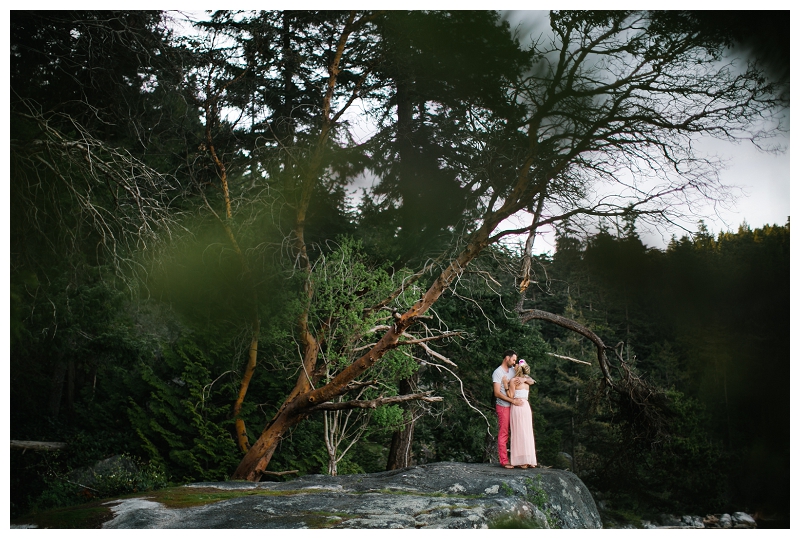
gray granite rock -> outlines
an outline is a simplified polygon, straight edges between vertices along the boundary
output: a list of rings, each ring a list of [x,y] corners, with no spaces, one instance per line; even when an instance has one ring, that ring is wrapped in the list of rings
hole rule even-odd
[[[424,465],[381,473],[337,476],[312,475],[280,483],[227,482],[221,483],[198,483],[186,486],[225,489],[251,489],[258,493],[197,507],[174,509],[143,499],[118,500],[109,504],[115,517],[104,524],[104,528],[453,528],[485,528],[504,518],[521,519],[534,528],[601,528],[602,524],[593,499],[583,483],[571,472],[549,469],[507,470],[495,465],[445,462]]]
[[[740,528],[755,528],[757,525],[755,521],[749,514],[742,512],[734,512],[731,516],[733,527]]]
[[[699,528],[703,528],[704,526],[703,520],[700,516],[692,515],[685,515],[681,517],[682,525],[686,527]]]

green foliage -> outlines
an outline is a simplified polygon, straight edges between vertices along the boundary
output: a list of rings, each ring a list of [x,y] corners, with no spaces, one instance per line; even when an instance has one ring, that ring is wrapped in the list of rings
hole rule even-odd
[[[537,408],[539,411],[535,420],[535,438],[537,461],[544,463],[552,463],[554,466],[560,463],[559,455],[565,446],[564,435],[563,431],[559,428],[551,427],[546,413],[542,413],[546,410],[546,404],[541,404]],[[564,425],[564,422],[558,422],[557,425]],[[569,466],[559,466],[565,468]]]
[[[116,283],[103,268],[93,268],[81,265],[71,273],[62,273],[56,278],[22,280],[16,300],[23,314],[18,338],[12,342],[10,359],[11,391],[11,416],[10,433],[13,439],[69,442],[68,447],[54,454],[12,451],[11,502],[13,515],[25,513],[48,486],[45,481],[112,455],[123,453],[144,456],[125,416],[128,398],[144,390],[135,368],[136,361],[151,354],[157,332],[146,334],[136,323],[146,306],[137,313],[126,296],[116,289]],[[162,319],[161,328],[170,323]]]
[[[375,328],[386,325],[392,316],[386,310],[378,309],[365,316],[373,306],[378,304],[398,287],[400,279],[407,277],[407,272],[399,272],[391,277],[385,267],[375,266],[364,253],[360,242],[347,237],[341,237],[335,249],[318,260],[313,272],[311,285],[316,292],[310,306],[309,316],[320,334],[325,335],[319,361],[324,363],[324,380],[329,381],[363,354],[362,348],[374,338]],[[334,462],[338,461],[337,468],[356,472],[364,470],[348,452],[352,449],[351,442],[364,438],[379,437],[400,427],[406,414],[400,406],[386,408],[327,412],[329,429],[324,432],[331,473]],[[384,355],[379,363],[368,375],[375,383],[341,399],[369,400],[398,395],[398,382],[415,374],[418,366],[414,359],[394,349]],[[397,304],[407,307],[414,298],[407,290],[397,298]]]
[[[133,471],[127,468],[119,467],[118,469],[95,477],[94,487],[104,496],[109,496],[135,492],[144,492],[167,487],[167,477],[162,464],[152,461],[145,464],[138,461],[137,469]]]
[[[529,477],[526,477],[524,482],[526,487],[526,492],[525,499],[543,511],[545,509],[545,505],[548,500],[547,494],[541,485],[541,477],[537,475],[535,481]]]
[[[502,482],[499,488],[499,491],[505,496],[511,496],[515,493],[514,492],[508,484],[504,482]]]
[[[376,266],[370,263],[359,242],[347,237],[342,237],[333,251],[326,255],[317,265],[312,275],[312,285],[315,293],[311,306],[310,317],[322,330],[324,326],[326,336],[324,350],[328,366],[328,375],[331,376],[348,365],[357,355],[352,351],[368,334],[368,330],[378,324],[385,323],[386,313],[378,311],[367,317],[362,317],[364,310],[375,305],[395,289],[396,284],[386,271],[386,266]],[[390,370],[406,368],[399,358],[390,358],[386,365]]]
[[[44,490],[32,504],[33,511],[37,512],[49,509],[79,504],[91,498],[116,496],[124,494],[156,490],[167,486],[166,474],[162,465],[153,461],[145,463],[135,457],[123,455],[123,459],[118,460],[112,468],[106,470],[102,473],[93,474],[90,486],[84,485],[77,481],[80,477],[71,479],[71,475],[58,475],[51,473],[45,480],[46,485]]]
[[[386,430],[392,431],[402,424],[404,417],[404,411],[399,405],[389,405],[377,408],[373,413],[371,420],[375,427]]]
[[[286,437],[281,442],[274,456],[270,461],[268,469],[277,471],[284,470],[298,470],[300,475],[313,474],[321,474],[327,472],[328,455],[323,441],[323,432],[321,418],[313,417],[309,420],[301,423]]]
[[[675,390],[666,392],[670,400],[670,408],[674,415],[671,427],[673,435],[660,451],[643,454],[640,474],[644,477],[643,485],[648,491],[660,493],[675,510],[684,511],[706,504],[715,507],[723,506],[726,487],[725,474],[730,464],[723,454],[720,446],[709,439],[706,429],[709,419],[703,406],[696,400],[686,396]],[[670,477],[674,470],[681,470],[680,479],[676,481]]]
[[[214,383],[218,377],[211,374],[213,350],[202,350],[192,339],[184,338],[172,347],[164,349],[162,357],[138,365],[142,379],[152,388],[149,397],[145,402],[130,401],[128,413],[131,424],[152,461],[166,463],[171,479],[182,481],[220,480],[228,476],[240,459],[230,429],[230,393],[216,389]]]
[[[488,524],[488,529],[540,529],[543,527],[535,520],[526,518],[522,516],[506,515],[490,521]]]
[[[389,454],[389,447],[391,443],[392,433],[388,431],[383,431],[373,430],[366,433],[365,435],[348,453],[346,458],[361,470],[359,473],[376,473],[386,471],[386,465]]]
[[[740,448],[761,446],[767,438],[774,450],[770,462],[787,462],[784,451],[787,419],[784,414],[788,389],[776,381],[786,379],[788,279],[787,227],[768,227],[754,231],[744,226],[735,234],[726,232],[715,239],[701,226],[697,236],[674,241],[666,251],[646,250],[635,236],[614,237],[605,231],[582,242],[562,231],[553,261],[542,260],[552,284],[548,294],[536,297],[535,306],[571,317],[596,331],[606,343],[624,341],[623,356],[634,371],[665,392],[669,400],[670,437],[657,445],[642,448],[621,408],[605,399],[594,369],[553,358],[546,362],[539,392],[541,406],[537,424],[537,449],[541,461],[554,464],[554,441],[560,438],[559,450],[572,454],[572,469],[593,489],[611,493],[618,510],[629,508],[640,513],[652,511],[732,510],[731,504],[766,503],[776,507],[782,503],[764,488],[756,495],[753,489],[763,480],[747,474],[746,458]],[[595,362],[590,344],[563,330],[538,324],[557,354]],[[754,401],[760,410],[771,410],[769,430],[753,414]],[[773,481],[781,485],[783,473],[772,467]]]
[[[79,504],[86,499],[81,496],[88,490],[63,480],[53,478],[45,481],[45,489],[31,505],[32,512],[36,512],[58,507],[62,507]]]

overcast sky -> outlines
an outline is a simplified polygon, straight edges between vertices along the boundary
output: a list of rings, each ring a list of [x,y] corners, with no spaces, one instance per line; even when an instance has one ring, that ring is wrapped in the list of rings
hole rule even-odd
[[[789,133],[776,138],[772,143],[785,149],[781,154],[765,153],[748,143],[734,144],[716,140],[704,141],[701,148],[725,161],[727,166],[720,174],[721,183],[736,188],[737,199],[734,205],[727,207],[707,206],[702,217],[710,231],[714,234],[730,230],[735,231],[745,221],[752,229],[774,224],[784,225],[790,215],[790,202]],[[500,12],[513,28],[517,30],[523,44],[530,43],[530,36],[538,36],[549,30],[547,11],[516,11]],[[656,231],[639,231],[643,241],[648,246],[662,248],[666,246],[673,234],[678,237],[685,235],[687,231],[674,227]],[[535,251],[540,252],[553,251],[553,233],[546,233],[536,240]],[[689,222],[687,228],[695,231],[697,222]],[[685,9],[693,6],[672,6]]]

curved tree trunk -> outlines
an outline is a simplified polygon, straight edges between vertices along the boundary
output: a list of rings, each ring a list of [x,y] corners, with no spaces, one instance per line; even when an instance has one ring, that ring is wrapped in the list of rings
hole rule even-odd
[[[241,408],[257,363],[258,340],[260,333],[260,321],[258,315],[258,295],[246,257],[240,247],[230,223],[232,219],[230,194],[228,186],[227,168],[218,155],[215,148],[211,127],[219,118],[215,99],[205,103],[206,119],[206,140],[207,146],[217,170],[221,184],[225,209],[225,214],[224,218],[215,211],[203,194],[205,204],[221,225],[239,259],[244,277],[248,285],[252,311],[251,316],[252,335],[248,355],[248,360],[233,411],[235,422],[236,442],[242,452],[246,453],[250,448],[244,421],[239,416]]]
[[[240,389],[236,400],[234,404],[233,413],[235,420],[235,427],[237,444],[244,454],[250,449],[250,446],[244,422],[239,416],[244,399],[257,364],[257,360],[258,342],[260,334],[260,322],[256,315],[248,356],[248,362],[240,385]]]

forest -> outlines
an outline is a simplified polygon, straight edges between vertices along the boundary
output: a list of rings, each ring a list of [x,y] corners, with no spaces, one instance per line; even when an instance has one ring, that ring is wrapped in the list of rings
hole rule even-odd
[[[723,162],[698,150],[697,140],[706,137],[777,151],[775,134],[788,131],[788,14],[759,12],[555,11],[544,15],[541,36],[529,41],[494,11],[215,11],[187,26],[168,11],[12,11],[10,18],[10,222],[9,413],[11,440],[67,443],[58,451],[11,451],[11,518],[102,497],[195,481],[282,480],[300,475],[369,473],[440,461],[496,462],[497,427],[490,377],[509,347],[532,366],[534,423],[538,459],[545,465],[575,472],[614,518],[670,512],[708,513],[745,510],[788,525],[790,480],[789,222],[713,234],[693,209],[704,202],[730,203],[734,194],[718,178]],[[87,490],[70,473],[115,454],[139,463],[135,470],[109,476]],[[647,247],[640,233],[689,222],[664,248]],[[544,230],[555,230],[555,249],[543,255],[533,247]]]

